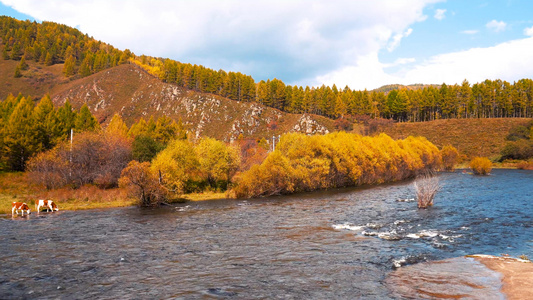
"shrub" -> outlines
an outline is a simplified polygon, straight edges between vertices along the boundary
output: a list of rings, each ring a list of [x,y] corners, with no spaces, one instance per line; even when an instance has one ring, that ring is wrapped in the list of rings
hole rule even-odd
[[[283,135],[275,151],[269,154],[263,163],[241,174],[240,179],[234,188],[235,196],[240,197],[253,197],[307,191],[328,188],[381,183],[409,178],[426,171],[440,169],[441,159],[439,149],[424,138],[416,138],[410,137],[404,140],[396,141],[384,134],[374,137],[363,137],[359,135],[342,132],[336,132],[330,134],[309,136],[293,133]]]
[[[489,175],[492,169],[492,163],[488,158],[482,157],[475,157],[470,163],[470,167],[475,175]]]
[[[59,155],[60,148],[55,148],[49,151],[40,153],[29,160],[27,168],[30,181],[43,186],[47,189],[54,189],[62,187],[68,183],[69,177],[69,171],[70,169],[68,160],[64,159],[64,155]]]
[[[120,187],[127,189],[129,196],[138,200],[138,206],[153,206],[158,205],[164,202],[166,198],[166,194],[165,191],[158,181],[158,177],[154,174],[150,168],[150,163],[146,162],[140,163],[136,161],[131,161],[126,168],[122,171],[119,183]]]
[[[290,165],[289,160],[277,150],[272,152],[261,165],[255,165],[240,178],[237,185],[233,190],[234,194],[239,198],[245,198],[275,195],[289,193],[294,191],[293,178],[294,169]]]
[[[174,140],[152,160],[151,168],[154,173],[161,174],[161,183],[170,191],[178,194],[188,191],[190,187],[189,183],[195,175],[198,176],[198,160],[192,144],[186,140]]]
[[[507,142],[503,149],[501,151],[501,160],[510,159],[515,159],[519,160],[526,159],[533,157],[533,143],[528,140],[522,139],[510,142]]]
[[[516,141],[522,139],[528,139],[530,134],[530,129],[525,126],[519,126],[512,128],[509,133],[506,137],[506,140],[511,141]]]
[[[47,188],[58,188],[69,184],[76,188],[80,187],[86,184],[96,184],[103,188],[112,187],[117,186],[121,173],[131,159],[131,146],[127,140],[119,136],[111,136],[103,134],[90,133],[86,132],[76,136],[72,145],[65,143],[60,144],[53,149],[33,157],[28,163],[29,165],[30,179],[37,184],[42,184]]]
[[[249,170],[252,166],[257,164],[261,164],[267,156],[268,152],[266,148],[260,147],[258,141],[251,139],[240,139],[236,141],[239,143],[240,151],[241,162],[240,167],[240,171],[244,171]]]
[[[453,171],[455,170],[455,166],[458,161],[459,157],[459,153],[457,149],[451,145],[447,145],[442,148],[440,154],[441,152],[442,161],[444,170],[449,171]]]
[[[433,205],[434,198],[436,194],[440,188],[438,177],[431,173],[427,173],[419,177],[418,177],[414,184],[415,191],[418,204],[418,208],[426,208]]]
[[[533,170],[533,162],[520,161],[517,165],[516,164],[517,169],[528,170]]]
[[[351,120],[348,118],[344,116],[335,120],[334,125],[335,129],[349,132],[347,131],[352,131],[353,129],[353,120]]]
[[[240,161],[239,151],[235,148],[227,145],[223,142],[212,138],[204,138],[196,145],[195,149],[199,165],[199,170],[202,174],[202,177],[206,179],[210,187],[215,188],[218,181],[225,181],[226,185],[227,186],[231,178],[239,167]]]

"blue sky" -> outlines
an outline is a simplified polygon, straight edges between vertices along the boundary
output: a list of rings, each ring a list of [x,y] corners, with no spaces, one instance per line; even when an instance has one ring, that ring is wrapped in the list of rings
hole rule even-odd
[[[128,48],[138,55],[143,54],[174,59],[183,62],[203,65],[210,68],[241,72],[253,76],[255,80],[278,78],[289,84],[314,86],[335,84],[339,87],[348,86],[355,89],[373,89],[385,84],[442,83],[452,84],[460,83],[465,79],[472,83],[490,79],[503,79],[511,82],[524,78],[532,78],[533,62],[533,1],[519,0],[488,1],[484,0],[411,0],[407,1],[393,0],[312,0],[268,0],[247,1],[243,0],[140,0],[120,1],[98,0],[0,0],[0,15],[8,15],[16,18],[52,21],[75,27],[87,34],[121,49]]]

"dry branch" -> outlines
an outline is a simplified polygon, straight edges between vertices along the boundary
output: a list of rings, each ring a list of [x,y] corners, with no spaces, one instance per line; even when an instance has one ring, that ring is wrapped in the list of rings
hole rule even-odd
[[[426,208],[433,205],[433,201],[436,194],[440,188],[439,179],[435,175],[430,173],[426,173],[426,174],[419,176],[414,183],[414,187],[416,192],[416,196],[418,204],[418,208]]]

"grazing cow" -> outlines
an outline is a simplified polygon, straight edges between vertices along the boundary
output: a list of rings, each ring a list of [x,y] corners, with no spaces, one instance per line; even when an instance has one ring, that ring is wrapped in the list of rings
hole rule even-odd
[[[46,207],[47,211],[57,211],[59,210],[56,204],[51,200],[38,200],[36,204],[37,206],[37,212],[40,212],[41,207]]]
[[[15,212],[18,216],[18,213],[19,209],[22,213],[22,216],[24,216],[24,214],[25,210],[28,215],[31,213],[30,210],[29,206],[25,203],[19,202],[13,202],[12,205],[12,214],[13,216]]]

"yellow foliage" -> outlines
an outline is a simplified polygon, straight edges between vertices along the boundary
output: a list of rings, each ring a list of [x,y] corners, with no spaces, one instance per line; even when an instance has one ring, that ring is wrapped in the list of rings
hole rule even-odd
[[[457,149],[454,147],[450,145],[446,145],[441,149],[441,153],[443,165],[444,170],[449,171],[454,171],[455,169],[455,165],[458,161],[459,157],[459,153]]]
[[[482,157],[475,157],[470,163],[470,167],[475,175],[489,175],[492,169],[492,163],[488,158]]]
[[[290,193],[294,191],[293,178],[298,177],[295,173],[295,170],[291,167],[288,159],[280,151],[276,150],[270,154],[261,165],[255,165],[241,177],[238,185],[234,190],[236,197],[247,197],[268,196],[277,194]]]
[[[418,138],[410,137],[404,140],[396,141],[384,134],[374,137],[363,137],[359,135],[342,132],[337,132],[325,135],[308,136],[297,133],[285,134],[278,145],[276,151],[270,154],[260,166],[255,166],[242,174],[234,190],[236,197],[250,197],[270,195],[337,187],[379,183],[400,180],[415,176],[427,170],[438,170],[442,164],[439,149],[424,138]]]
[[[128,130],[129,130],[127,126],[120,115],[119,114],[115,114],[108,125],[105,131],[107,135],[112,136],[119,136],[125,138],[127,138],[128,134]]]
[[[183,193],[185,188],[186,182],[191,179],[197,169],[198,163],[194,149],[191,143],[186,140],[173,140],[167,147],[167,148],[160,152],[152,162],[151,168],[155,173],[160,175],[163,185],[171,191],[178,193]]]
[[[204,174],[209,184],[214,187],[215,183],[220,180],[229,181],[231,177],[239,167],[240,161],[239,151],[236,148],[228,146],[223,142],[212,138],[203,138],[195,148],[198,159],[200,171]]]

